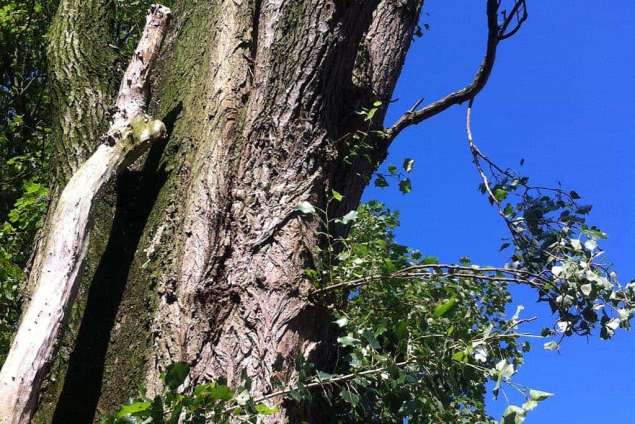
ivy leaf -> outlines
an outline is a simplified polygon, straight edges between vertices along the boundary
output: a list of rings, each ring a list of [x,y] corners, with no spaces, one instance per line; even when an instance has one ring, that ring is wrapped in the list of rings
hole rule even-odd
[[[167,367],[164,378],[165,383],[169,388],[171,390],[175,390],[184,382],[186,378],[189,373],[189,365],[184,362],[175,362]]]
[[[509,405],[505,410],[502,417],[501,422],[503,424],[522,424],[526,417],[525,411],[524,409],[514,405]]]
[[[360,341],[360,340],[353,337],[349,335],[345,336],[339,337],[338,336],[337,341],[341,346],[346,347],[353,346]]]
[[[545,342],[543,346],[545,350],[550,351],[558,350],[559,346],[557,342],[553,341],[549,341],[551,342]]]
[[[353,210],[352,210],[349,212],[341,218],[341,223],[345,225],[347,225],[352,222],[354,222],[357,218],[357,211]]]
[[[577,214],[582,214],[580,215],[587,214],[591,211],[592,207],[592,205],[582,205],[584,206],[580,206],[576,211]]]
[[[305,214],[314,214],[316,211],[313,205],[307,201],[302,201],[297,205],[296,209],[302,213]]]
[[[341,317],[333,322],[337,325],[338,325],[338,327],[342,328],[346,326],[348,322],[348,319],[345,317]]]
[[[211,398],[217,400],[228,401],[232,399],[234,395],[234,391],[225,385],[220,384],[216,384],[210,388],[208,392]]]
[[[552,393],[532,389],[529,391],[529,395],[530,399],[539,402],[547,399],[555,395]]]
[[[496,188],[493,193],[495,198],[498,202],[500,202],[506,199],[507,195],[507,191],[502,188]]]
[[[455,361],[460,362],[464,362],[464,361],[466,358],[466,356],[464,352],[462,351],[457,351],[452,355],[452,359]]]

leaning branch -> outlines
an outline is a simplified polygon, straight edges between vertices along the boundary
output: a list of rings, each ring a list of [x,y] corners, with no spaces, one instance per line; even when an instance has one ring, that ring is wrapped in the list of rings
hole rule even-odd
[[[95,153],[77,170],[63,190],[54,211],[44,248],[38,252],[37,262],[42,264],[29,278],[34,289],[32,298],[23,316],[5,362],[0,373],[0,424],[28,424],[35,409],[41,383],[53,358],[67,311],[71,306],[78,285],[82,267],[88,246],[93,207],[98,196],[107,183],[147,150],[152,142],[165,136],[165,127],[163,123],[144,114],[147,99],[148,77],[157,56],[168,26],[171,12],[166,6],[152,5],[147,16],[145,29],[121,83],[111,126]]]
[[[499,42],[510,37],[519,30],[527,15],[525,0],[516,0],[509,14],[504,13],[502,24],[498,22],[499,9],[500,5],[499,0],[487,0],[487,21],[488,31],[486,52],[481,64],[471,83],[459,90],[453,92],[441,99],[419,109],[414,108],[402,115],[393,126],[385,130],[386,141],[390,142],[402,131],[408,127],[419,123],[442,112],[450,107],[472,99],[482,90],[488,80],[494,65]],[[510,25],[515,20],[514,28],[509,30]]]

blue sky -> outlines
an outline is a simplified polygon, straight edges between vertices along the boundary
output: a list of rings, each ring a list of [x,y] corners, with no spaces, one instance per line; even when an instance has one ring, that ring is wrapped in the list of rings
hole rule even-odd
[[[610,235],[602,245],[622,280],[635,278],[635,27],[635,1],[619,0],[598,3],[588,0],[528,1],[529,19],[519,34],[501,44],[492,78],[475,103],[473,128],[479,148],[500,164],[517,168],[522,157],[526,160],[521,172],[534,182],[552,186],[559,182],[582,195],[584,202],[595,205],[589,220]],[[497,251],[506,228],[477,189],[479,178],[472,167],[465,137],[465,106],[455,108],[403,133],[393,145],[387,163],[400,164],[406,156],[417,160],[412,176],[413,193],[403,196],[394,188],[380,190],[370,187],[363,198],[381,200],[401,213],[401,227],[397,234],[398,241],[452,263],[465,254],[481,264],[503,264],[508,256]],[[566,340],[559,353],[543,351],[538,341],[514,381],[557,394],[529,414],[526,423],[635,423],[635,333],[619,332],[613,340],[573,338]],[[428,23],[431,29],[413,45],[394,97],[399,99],[390,109],[387,124],[421,97],[431,101],[469,82],[483,55],[485,35],[485,1],[427,0],[422,23]],[[544,317],[535,329],[551,322],[548,307],[535,303],[535,294],[525,288],[514,289],[514,304],[526,305],[525,316],[540,314]],[[504,400],[494,401],[488,396],[488,411],[499,417],[506,404]]]

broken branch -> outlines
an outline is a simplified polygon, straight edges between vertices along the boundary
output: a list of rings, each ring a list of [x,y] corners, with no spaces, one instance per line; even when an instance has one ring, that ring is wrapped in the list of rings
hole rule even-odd
[[[425,120],[442,112],[450,107],[472,99],[481,91],[486,84],[493,68],[499,42],[510,37],[519,30],[521,25],[527,18],[525,0],[517,0],[514,5],[509,15],[504,15],[501,25],[498,20],[500,0],[487,0],[487,21],[488,31],[485,56],[471,83],[459,90],[455,91],[440,99],[420,109],[404,113],[393,126],[385,130],[386,142],[390,143],[401,131],[410,126],[418,124]],[[511,31],[506,32],[514,17],[517,17],[517,23]]]
[[[28,423],[35,409],[41,383],[52,360],[66,315],[71,306],[80,278],[82,265],[87,252],[93,207],[98,196],[108,182],[146,151],[152,142],[165,136],[165,126],[161,121],[152,119],[144,113],[147,100],[148,76],[153,66],[169,23],[170,9],[160,5],[152,5],[149,10],[143,34],[123,78],[117,98],[115,111],[110,129],[104,137],[104,141],[93,154],[75,173],[64,188],[54,211],[44,248],[39,251],[37,261],[42,264],[29,278],[35,288],[32,298],[23,316],[5,362],[0,373],[0,424],[19,424]]]

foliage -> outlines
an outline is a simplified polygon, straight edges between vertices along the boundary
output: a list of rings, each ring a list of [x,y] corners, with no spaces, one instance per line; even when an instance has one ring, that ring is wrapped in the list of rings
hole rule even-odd
[[[4,360],[19,313],[19,289],[22,278],[22,269],[26,264],[34,237],[46,207],[47,190],[45,186],[50,178],[49,164],[51,149],[50,118],[49,112],[50,102],[47,87],[45,50],[40,47],[46,43],[46,32],[58,1],[40,1],[11,0],[0,5],[0,364]]]
[[[561,188],[548,188],[529,185],[529,178],[518,175],[510,169],[502,169],[485,156],[472,143],[472,153],[483,182],[480,187],[482,193],[487,193],[490,203],[494,204],[509,229],[511,236],[500,248],[504,249],[512,244],[515,248],[508,268],[525,270],[534,275],[526,282],[537,289],[540,301],[548,303],[551,309],[559,318],[553,328],[545,330],[545,334],[580,335],[588,336],[599,325],[601,338],[611,338],[618,327],[630,329],[630,319],[635,311],[635,280],[623,287],[607,261],[599,243],[608,236],[600,229],[587,223],[586,218],[593,207],[577,202],[582,198],[576,191],[566,191]],[[487,173],[481,163],[486,163],[488,167]]]
[[[334,422],[399,422],[407,416],[411,422],[491,422],[485,411],[485,383],[490,379],[496,381],[496,393],[503,383],[512,385],[531,400],[528,390],[510,380],[529,349],[529,343],[520,339],[533,336],[519,332],[518,326],[525,321],[519,317],[522,307],[510,318],[505,318],[505,307],[511,300],[506,283],[479,277],[478,267],[470,266],[468,258],[462,258],[460,266],[476,272],[445,273],[440,269],[433,273],[405,274],[402,270],[439,265],[436,258],[425,256],[395,242],[393,233],[398,224],[398,214],[390,212],[380,203],[372,202],[357,209],[350,233],[331,254],[337,252],[337,260],[332,273],[322,275],[329,281],[318,281],[317,295],[328,294],[332,289],[348,288],[348,302],[340,307],[335,324],[342,330],[338,341],[341,349],[339,365],[331,373],[317,372],[326,404],[330,404]],[[341,281],[353,282],[342,286]]]
[[[511,380],[531,346],[529,339],[556,336],[542,345],[547,350],[556,350],[561,339],[574,334],[589,335],[599,325],[601,338],[610,338],[618,327],[628,328],[634,310],[635,282],[622,287],[608,265],[600,262],[602,253],[597,242],[607,236],[602,231],[585,223],[590,207],[576,204],[580,196],[574,192],[527,186],[527,178],[505,179],[512,174],[508,169],[503,177],[496,175],[485,178],[481,189],[497,207],[512,232],[512,238],[501,247],[515,246],[510,263],[501,268],[473,265],[464,257],[455,265],[439,264],[437,260],[395,243],[393,233],[399,217],[374,201],[338,219],[329,218],[328,213],[305,202],[297,209],[320,220],[324,228],[353,223],[348,238],[331,238],[330,231],[321,234],[329,240],[325,249],[319,249],[316,267],[305,272],[316,283],[315,298],[330,299],[339,316],[335,323],[343,329],[339,341],[342,357],[332,374],[317,373],[322,393],[334,407],[333,414],[344,422],[397,422],[406,416],[413,422],[491,422],[484,409],[485,382],[492,379],[495,397],[505,384],[521,392],[527,400],[522,406],[509,405],[501,422],[522,422],[527,413],[552,394],[523,387]],[[519,325],[532,319],[521,319],[522,305],[510,319],[504,316],[505,307],[511,300],[507,288],[508,283],[526,284],[537,289],[540,300],[548,303],[557,316],[554,326],[538,335],[521,333]],[[346,298],[331,296],[335,290],[345,290]],[[342,195],[333,191],[332,201],[341,202]],[[493,189],[489,181],[497,182]]]
[[[238,417],[243,422],[259,422],[259,417],[271,415],[277,412],[277,408],[270,407],[263,402],[255,402],[249,394],[250,381],[245,378],[245,386],[233,389],[219,382],[214,381],[197,385],[187,390],[185,388],[190,370],[188,364],[181,362],[170,364],[162,376],[165,389],[151,400],[144,397],[143,394],[124,405],[114,414],[104,418],[101,423],[108,424],[160,423],[165,424],[195,424],[211,422],[222,424],[233,422],[229,419]]]

